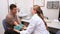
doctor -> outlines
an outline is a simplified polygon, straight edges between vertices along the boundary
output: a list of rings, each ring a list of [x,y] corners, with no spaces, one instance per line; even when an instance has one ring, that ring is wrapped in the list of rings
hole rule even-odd
[[[33,12],[32,10],[33,17],[31,18],[30,23],[26,30],[20,31],[14,29],[15,31],[21,34],[49,34],[48,30],[47,30],[43,20],[41,14],[41,10],[40,6],[36,5],[33,6]]]

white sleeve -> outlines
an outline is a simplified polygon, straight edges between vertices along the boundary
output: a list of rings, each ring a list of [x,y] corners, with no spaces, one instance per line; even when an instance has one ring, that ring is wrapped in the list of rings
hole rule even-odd
[[[29,27],[28,25],[27,30],[23,31],[20,31],[20,34],[31,34],[33,32],[36,25],[36,21],[32,19],[30,21]]]

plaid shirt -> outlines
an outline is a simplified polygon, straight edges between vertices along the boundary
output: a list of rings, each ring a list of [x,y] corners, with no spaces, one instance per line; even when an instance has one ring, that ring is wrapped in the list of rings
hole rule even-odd
[[[16,14],[15,16],[10,13],[6,16],[6,23],[8,27],[13,28],[14,24],[13,24],[15,20],[19,25],[20,21],[20,20],[17,16]]]

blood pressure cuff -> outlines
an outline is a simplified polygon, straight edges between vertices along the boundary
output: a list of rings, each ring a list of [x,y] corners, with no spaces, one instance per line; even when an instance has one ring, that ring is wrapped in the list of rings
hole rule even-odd
[[[19,30],[23,27],[23,24],[20,23],[18,26],[14,26],[14,29]]]

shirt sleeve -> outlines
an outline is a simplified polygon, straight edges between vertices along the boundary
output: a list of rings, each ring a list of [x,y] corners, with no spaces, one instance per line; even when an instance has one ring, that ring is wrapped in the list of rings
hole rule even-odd
[[[28,25],[27,30],[23,31],[20,31],[20,34],[30,34],[34,31],[36,24],[36,20],[35,22],[32,18],[30,21],[29,27]]]
[[[10,16],[7,15],[6,18],[6,23],[13,26],[14,24],[12,23],[16,20]]]

